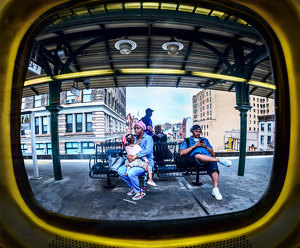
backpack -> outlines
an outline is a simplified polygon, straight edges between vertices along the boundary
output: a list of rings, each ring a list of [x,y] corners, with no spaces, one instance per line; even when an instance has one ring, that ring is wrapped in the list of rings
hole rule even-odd
[[[180,156],[180,153],[177,154],[177,159],[176,164],[181,168],[191,168],[194,164],[193,160],[190,156],[190,152],[191,153],[190,151],[188,154]],[[186,138],[185,140],[187,144],[187,148],[191,147],[190,146],[189,138]]]

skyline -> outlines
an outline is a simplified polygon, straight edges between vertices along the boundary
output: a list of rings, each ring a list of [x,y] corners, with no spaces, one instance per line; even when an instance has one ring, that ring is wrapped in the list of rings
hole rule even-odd
[[[183,118],[192,117],[192,112],[193,108],[192,97],[200,92],[202,90],[196,89],[181,88],[159,87],[126,87],[126,115],[131,112],[131,115],[136,117],[138,113],[140,119],[145,115],[145,111],[148,107],[154,110],[151,118],[154,126],[158,124],[163,124],[167,122],[172,123],[182,122]]]

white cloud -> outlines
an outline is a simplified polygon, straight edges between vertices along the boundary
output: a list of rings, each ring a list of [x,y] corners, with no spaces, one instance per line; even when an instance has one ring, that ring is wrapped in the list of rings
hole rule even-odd
[[[184,117],[192,117],[192,96],[198,93],[200,90],[196,89],[170,88],[157,87],[141,88],[131,88],[127,87],[126,92],[127,104],[126,102],[127,113],[131,113],[133,116],[137,116],[137,112],[139,112],[139,118],[144,117],[146,108],[150,108],[154,110],[152,117],[153,124],[162,124],[166,122],[174,123],[177,122],[182,121]]]

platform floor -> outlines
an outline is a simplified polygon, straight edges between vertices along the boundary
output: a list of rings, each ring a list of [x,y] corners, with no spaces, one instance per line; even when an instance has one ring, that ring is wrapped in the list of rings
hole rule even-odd
[[[268,186],[273,160],[273,156],[258,156],[256,157],[247,157],[244,176],[237,176],[238,166],[238,157],[230,158],[233,163],[231,167],[225,167],[219,164],[220,175],[219,188],[223,197],[223,201],[218,201],[211,195],[212,187],[212,181],[208,175],[199,176],[204,183],[200,186],[194,186],[191,182],[195,179],[194,175],[179,177],[164,178],[154,177],[157,187],[147,186],[146,195],[143,199],[133,202],[130,196],[126,196],[129,189],[127,185],[119,178],[112,179],[112,183],[116,185],[114,189],[104,189],[105,180],[101,179],[93,179],[89,177],[88,160],[61,160],[63,179],[56,181],[53,175],[52,161],[48,160],[38,160],[39,173],[42,178],[38,180],[33,179],[33,168],[31,160],[25,160],[25,165],[31,187],[34,194],[41,206],[53,212],[69,216],[106,220],[156,220],[190,218],[211,215],[215,215],[243,210],[251,207],[259,201]]]

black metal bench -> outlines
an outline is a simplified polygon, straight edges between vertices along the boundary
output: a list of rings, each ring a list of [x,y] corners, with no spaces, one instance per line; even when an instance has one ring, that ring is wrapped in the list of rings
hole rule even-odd
[[[203,164],[199,163],[193,166],[186,167],[181,165],[179,162],[179,156],[180,143],[176,142],[167,142],[163,143],[155,143],[153,151],[154,155],[154,167],[153,174],[159,177],[169,177],[191,175],[196,175],[196,179],[192,184],[199,185],[203,183],[201,181],[198,176],[207,174],[206,170]],[[89,177],[96,179],[107,179],[106,183],[105,188],[111,188],[115,186],[111,183],[111,179],[118,177],[117,172],[110,170],[108,160],[110,154],[114,156],[119,153],[123,151],[123,146],[122,142],[111,142],[107,141],[96,145],[96,152],[95,156],[90,159],[89,164]]]

